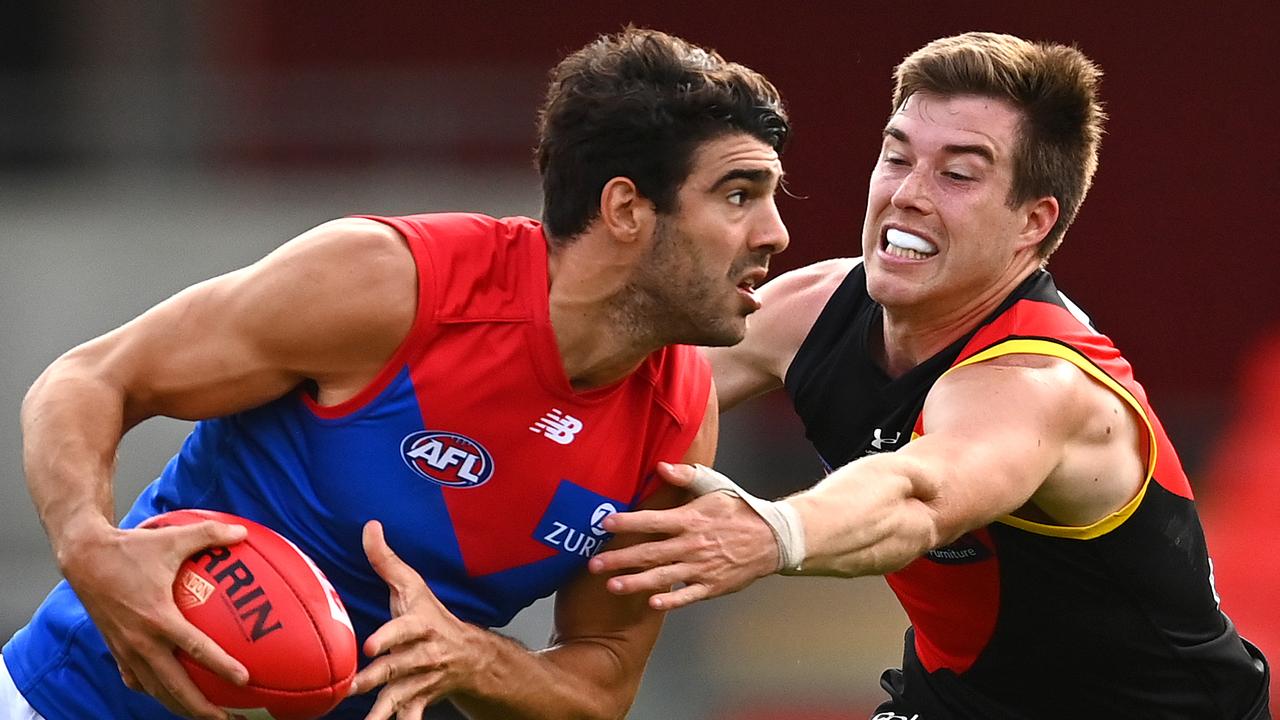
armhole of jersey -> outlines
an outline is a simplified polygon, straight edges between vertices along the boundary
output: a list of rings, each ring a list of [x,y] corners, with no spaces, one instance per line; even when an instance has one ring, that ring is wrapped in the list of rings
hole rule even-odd
[[[1055,341],[1031,338],[1020,338],[1003,341],[971,356],[953,366],[943,376],[958,368],[1011,354],[1025,354],[1055,357],[1071,363],[1124,400],[1139,416],[1147,430],[1149,448],[1146,473],[1138,494],[1120,509],[1087,526],[1062,526],[1039,523],[1009,515],[998,518],[997,522],[1037,534],[1069,539],[1088,540],[1107,534],[1124,523],[1140,505],[1154,475],[1158,443],[1155,430],[1145,409],[1133,394],[1076,349]]]
[[[697,385],[687,392],[691,400],[686,406],[689,411],[683,424],[678,421],[680,414],[672,410],[670,401],[663,402],[664,410],[671,416],[677,430],[663,438],[651,457],[654,464],[659,460],[676,463],[682,462],[702,426],[710,399],[712,383],[708,360],[692,346],[678,346],[670,349],[674,352],[686,353],[690,358],[690,363],[694,365],[692,375]],[[632,508],[642,503],[655,493],[664,483],[654,468],[642,481],[632,500]],[[673,457],[674,453],[668,454],[669,450],[678,451],[678,457]]]
[[[406,336],[377,374],[351,398],[333,405],[321,405],[308,392],[300,391],[303,404],[316,417],[326,420],[339,420],[363,408],[384,391],[401,371],[408,360],[424,342],[426,328],[434,321],[432,301],[437,293],[429,253],[420,233],[402,218],[358,215],[352,217],[380,222],[396,230],[402,237],[410,251],[415,265],[417,282],[417,297],[414,319]]]
[[[814,318],[797,348],[781,373],[782,389],[794,400],[807,382],[819,357],[824,353],[812,349],[820,340],[820,336],[827,325],[831,324],[831,319],[824,316],[837,311],[832,305],[845,289],[847,283],[857,282],[853,277],[864,265],[863,258],[859,257],[854,259],[849,269],[836,285]],[[798,367],[796,361],[803,357],[803,361]]]

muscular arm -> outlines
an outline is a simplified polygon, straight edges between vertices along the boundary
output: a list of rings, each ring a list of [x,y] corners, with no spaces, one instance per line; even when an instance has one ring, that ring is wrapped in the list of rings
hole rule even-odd
[[[1027,511],[1064,525],[1087,525],[1120,508],[1135,495],[1144,479],[1144,448],[1139,420],[1117,396],[1062,359],[1020,355],[999,358],[953,371],[936,384],[925,403],[925,434],[901,450],[859,459],[839,468],[814,487],[785,500],[798,512],[804,529],[806,552],[801,574],[856,576],[893,572],[923,554],[1004,515]],[[628,513],[611,517],[606,524],[614,531],[661,532],[670,538],[597,556],[592,562],[593,572],[639,571],[610,579],[610,591],[655,593],[650,605],[672,608],[737,590],[778,567],[774,538],[762,520],[741,501],[714,492],[676,510],[653,513]],[[671,468],[671,481],[687,485],[693,479],[692,467]],[[755,559],[747,562],[724,553],[722,539],[734,536],[736,553]],[[686,582],[684,589],[667,590],[675,582]]]
[[[955,370],[936,384],[924,405],[925,434],[897,452],[865,457],[837,470],[812,489],[789,499],[804,520],[808,552],[804,573],[850,576],[896,571],[929,550],[950,543],[964,533],[1026,508],[1057,524],[1087,525],[1120,508],[1135,495],[1144,478],[1138,418],[1123,409],[1119,398],[1065,361],[1037,356],[1010,356]]]
[[[393,612],[398,593],[417,593],[417,606],[379,630],[365,648],[375,654],[389,651],[360,673],[354,692],[362,692],[374,684],[387,682],[369,716],[369,720],[384,720],[402,711],[404,717],[418,717],[427,705],[446,694],[467,716],[480,720],[528,720],[611,719],[624,717],[634,700],[646,662],[656,640],[663,617],[638,596],[619,596],[606,591],[604,578],[584,573],[557,592],[551,645],[536,653],[492,632],[462,623],[441,607],[418,577],[404,575],[387,579],[392,586]],[[718,415],[713,395],[700,430],[684,459],[688,462],[709,462],[713,459],[718,429]],[[644,505],[653,508],[671,507],[684,500],[684,491],[667,485]],[[645,538],[620,536],[609,547],[624,547]],[[392,626],[402,622],[404,634]],[[377,568],[379,559],[371,554]]]
[[[370,221],[346,220],[326,224],[294,240],[252,266],[188,288],[120,328],[73,349],[53,363],[34,384],[23,403],[24,462],[28,487],[62,572],[81,597],[120,662],[124,679],[140,684],[172,707],[203,716],[221,716],[200,698],[170,654],[175,643],[230,678],[240,667],[179,616],[168,594],[173,573],[184,556],[206,545],[238,541],[241,532],[213,524],[143,531],[124,531],[114,528],[112,493],[115,449],[125,431],[156,414],[194,420],[229,413],[267,402],[310,378],[319,385],[322,401],[343,399],[375,374],[404,336],[413,320],[417,285],[407,247],[396,232]],[[136,577],[137,566],[149,569],[146,588],[123,588],[113,577]],[[134,569],[127,573],[114,572],[123,565]]]
[[[122,435],[135,424],[155,415],[197,420],[242,410],[278,397],[308,378],[319,383],[322,401],[352,393],[375,374],[407,332],[413,317],[416,283],[409,251],[395,231],[370,221],[346,220],[331,222],[297,238],[254,265],[188,288],[122,327],[71,350],[46,369],[27,394],[22,411],[26,478],[62,569],[75,561],[78,538],[112,530],[111,491],[114,453]]]
[[[718,390],[720,409],[726,411],[751,398],[782,387],[786,373],[797,351],[832,294],[858,260],[835,259],[820,262],[781,275],[760,288],[761,309],[748,318],[747,332],[743,341],[733,346],[710,348],[703,350],[711,363]]]

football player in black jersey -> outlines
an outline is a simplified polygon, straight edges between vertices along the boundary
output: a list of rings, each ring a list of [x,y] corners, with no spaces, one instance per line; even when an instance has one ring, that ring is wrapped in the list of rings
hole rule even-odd
[[[761,289],[764,310],[752,317],[744,343],[710,352],[722,409],[767,391],[785,388],[830,473],[812,488],[779,502],[761,501],[707,468],[665,466],[662,474],[705,495],[678,509],[613,515],[604,524],[610,532],[660,533],[669,537],[596,556],[594,572],[632,571],[607,582],[613,593],[649,593],[651,607],[668,609],[740,589],[768,573],[886,577],[911,620],[901,669],[887,671],[881,682],[890,696],[874,718],[1256,718],[1267,717],[1266,662],[1219,609],[1204,539],[1185,473],[1129,364],[1056,287],[1044,267],[1079,209],[1095,170],[1104,114],[1096,94],[1101,71],[1076,48],[988,33],[971,33],[930,42],[897,67],[893,104],[871,179],[860,258],[824,261],[786,274]]]

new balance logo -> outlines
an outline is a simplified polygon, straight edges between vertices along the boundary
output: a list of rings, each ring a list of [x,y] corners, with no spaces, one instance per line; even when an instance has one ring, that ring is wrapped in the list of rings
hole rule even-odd
[[[533,432],[541,434],[559,444],[566,445],[571,443],[583,428],[583,422],[575,417],[563,414],[558,408],[554,408],[529,428]]]

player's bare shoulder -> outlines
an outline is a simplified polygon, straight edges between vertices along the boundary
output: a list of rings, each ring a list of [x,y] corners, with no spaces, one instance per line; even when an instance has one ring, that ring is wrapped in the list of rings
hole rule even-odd
[[[706,354],[711,363],[722,410],[730,408],[751,397],[779,388],[793,358],[831,296],[860,259],[838,258],[819,262],[783,274],[763,285],[758,292],[762,307],[748,318],[746,335],[743,341],[734,346],[706,349]]]
[[[359,322],[391,321],[409,327],[416,307],[417,278],[414,260],[406,242],[397,230],[377,221],[355,218],[345,218],[324,223],[290,240],[262,261],[264,274],[293,284],[295,310],[305,311],[308,304],[339,316],[350,315]]]
[[[411,286],[416,280],[413,259],[405,239],[397,230],[381,222],[360,218],[341,218],[324,223],[294,238],[263,260],[302,265],[301,269],[320,280],[340,285],[352,284],[364,287],[376,286],[386,282],[398,285],[407,279]]]
[[[246,323],[253,326],[254,335],[273,348],[273,354],[322,385],[348,386],[369,379],[406,338],[417,314],[417,267],[405,239],[393,228],[372,220],[348,218],[326,222],[292,239],[245,271],[243,302],[253,304],[242,308]],[[299,333],[286,330],[299,327]]]
[[[859,258],[835,258],[821,261],[784,273],[762,287],[762,294],[767,302],[761,311],[787,315],[800,311],[812,316],[806,325],[807,329],[844,279],[863,260]]]
[[[861,262],[861,258],[836,258],[822,261],[784,273],[762,287],[761,292],[762,309],[748,320],[758,327],[749,327],[747,340],[765,342],[782,350],[785,356],[781,369],[785,369],[833,294],[848,274]]]

